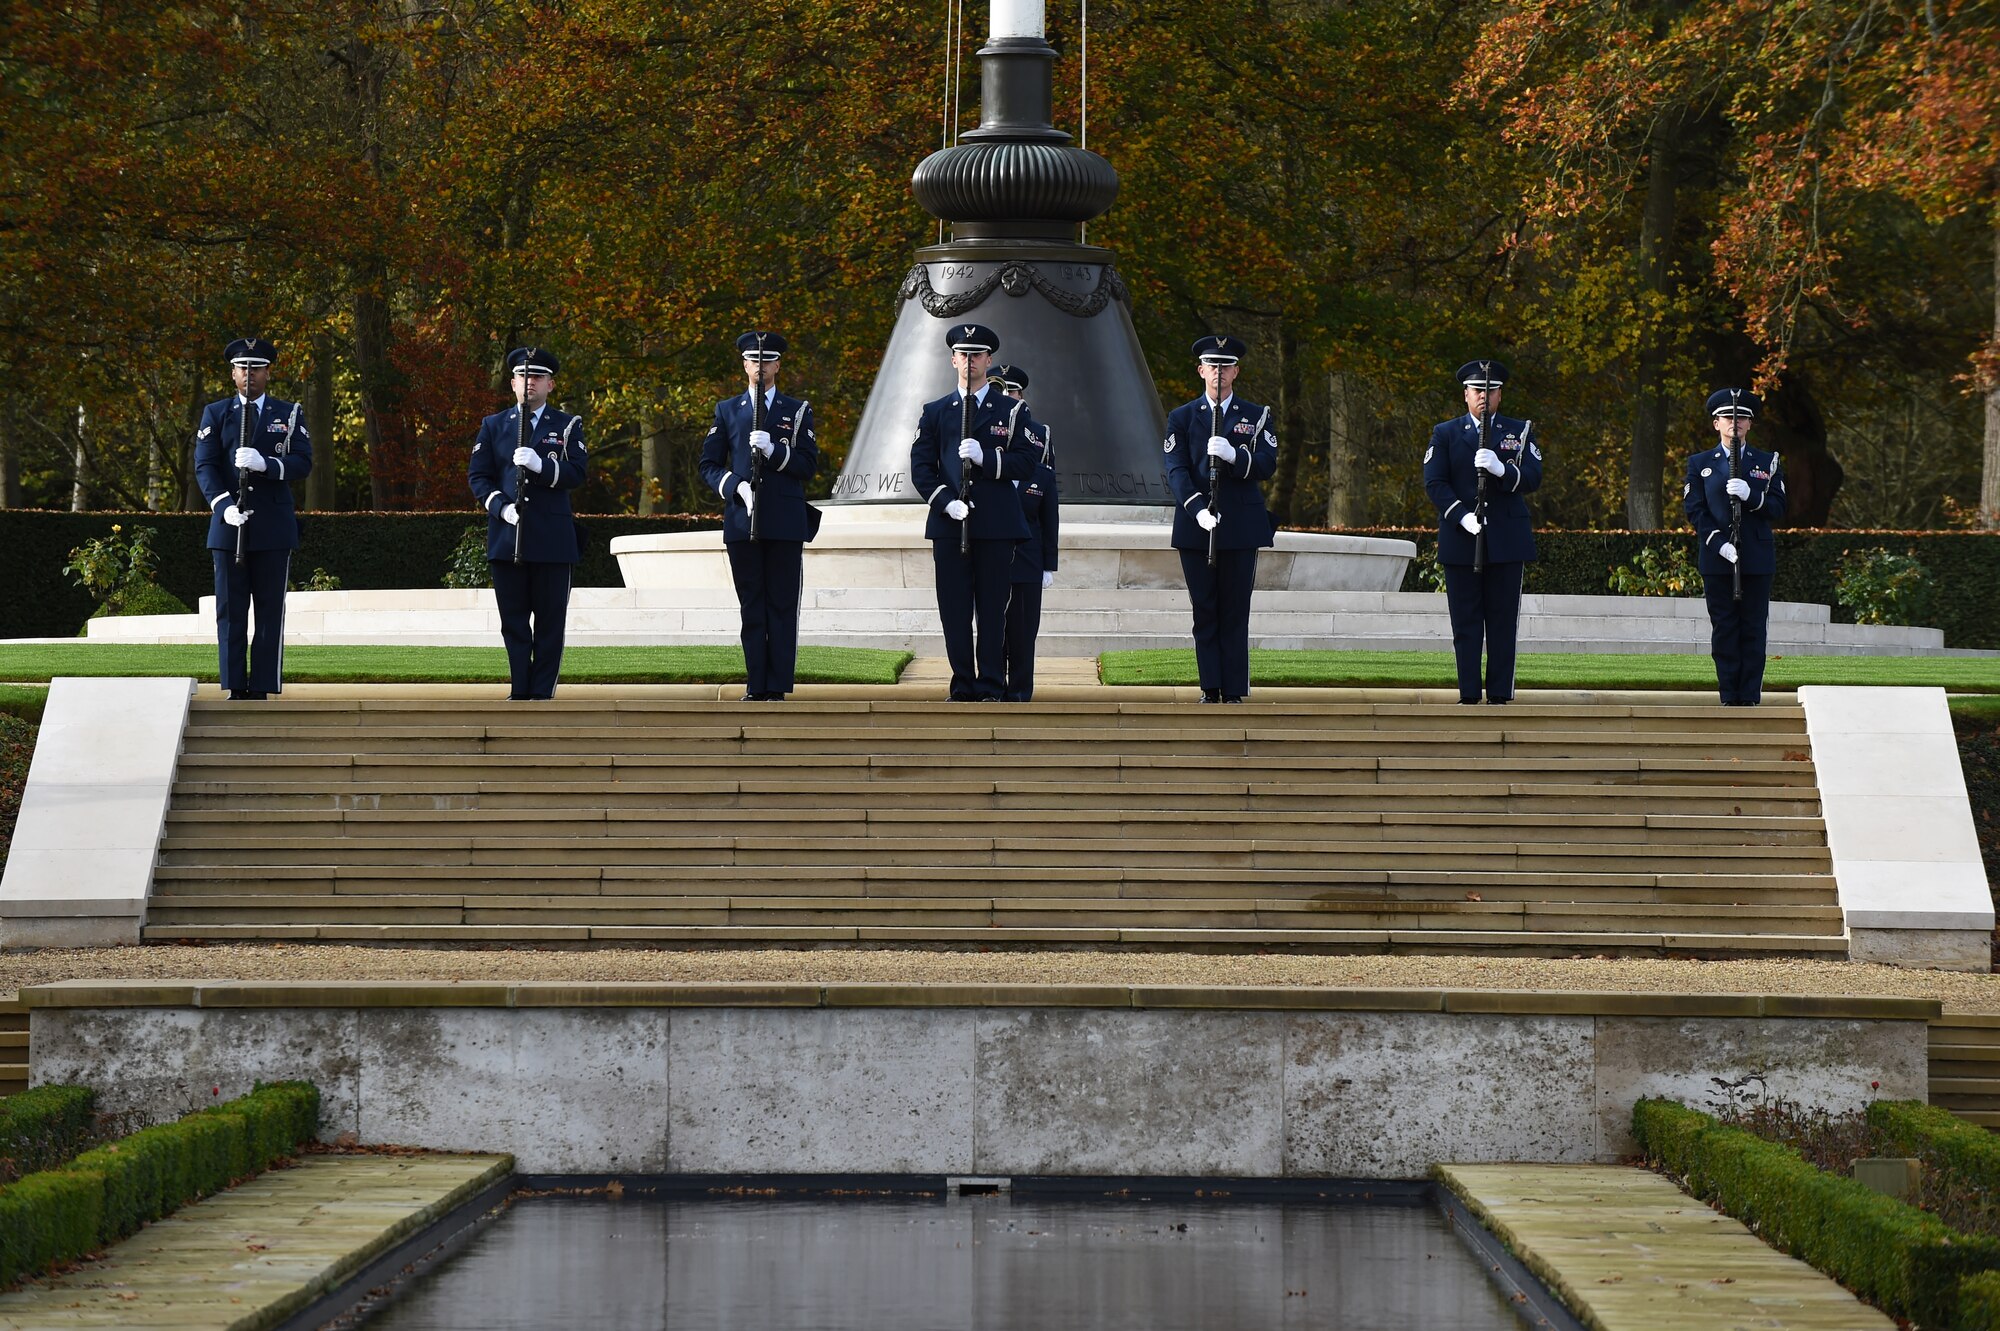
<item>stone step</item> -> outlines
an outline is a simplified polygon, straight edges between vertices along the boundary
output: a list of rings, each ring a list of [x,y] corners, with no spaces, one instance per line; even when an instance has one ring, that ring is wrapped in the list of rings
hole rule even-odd
[[[395,924],[495,926],[852,926],[1048,928],[1052,927],[1218,929],[1305,928],[1722,934],[1803,934],[1835,937],[1843,930],[1839,908],[1680,906],[1654,903],[1578,906],[1538,902],[1423,903],[1299,902],[1279,899],[1138,901],[1119,898],[988,898],[832,899],[821,897],[552,898],[312,895],[288,898],[222,895],[170,900],[149,913],[149,924],[160,928],[214,923]]]
[[[1824,848],[1824,821],[1815,817],[1706,817],[1663,814],[1508,814],[1367,812],[1322,814],[1310,819],[1264,810],[1125,810],[1108,814],[1076,809],[1047,809],[1037,823],[1055,833],[1076,828],[1095,836],[1155,842],[1262,834],[1297,841],[1368,844],[1446,827],[1465,837],[1499,836],[1517,842],[1598,843],[1641,841],[1648,846],[1749,845]],[[582,809],[567,811],[464,809],[452,819],[468,837],[696,836],[711,828],[734,833],[747,818],[742,811],[713,809],[646,810]],[[411,836],[431,827],[436,813],[416,810],[270,810],[229,807],[169,811],[168,837],[228,838],[282,835],[301,840]],[[786,808],[786,824],[838,836],[872,834],[946,838],[966,831],[965,817],[909,808],[872,809],[858,806],[818,809]]]
[[[945,943],[991,946],[1128,947],[1148,950],[1217,949],[1244,951],[1277,948],[1353,953],[1657,956],[1672,954],[1701,957],[1821,955],[1839,958],[1847,953],[1844,937],[1803,934],[1714,934],[1435,930],[1053,928],[971,928],[824,926],[795,927],[677,926],[253,925],[146,926],[146,941],[307,940],[381,944],[408,943],[662,945],[761,947],[777,944],[925,947]]]
[[[1692,815],[1819,816],[1817,788],[1639,783],[1480,782],[1396,783],[1393,788],[1364,780],[1301,782],[1218,781],[1177,783],[1170,794],[1173,808],[1308,814],[1350,811],[1545,813],[1594,812],[1623,802],[1648,811]],[[391,809],[445,811],[472,809],[655,811],[662,808],[768,809],[777,797],[789,808],[848,807],[854,791],[758,780],[555,782],[510,775],[480,781],[436,782],[355,781],[332,789],[323,781],[176,781],[172,798],[175,809],[232,809],[251,799],[262,809]],[[923,786],[928,809],[1099,810],[1158,809],[1161,792],[1138,783],[1010,780],[944,780]]]
[[[765,834],[728,836],[585,837],[455,836],[347,839],[272,837],[169,837],[161,848],[161,865],[244,867],[331,863],[349,866],[649,865],[665,868],[802,864],[831,868],[853,865],[985,866],[1027,868],[1114,861],[1129,868],[1392,869],[1416,867],[1473,871],[1616,872],[1641,863],[1650,873],[1727,872],[1819,873],[1831,870],[1826,851],[1743,845],[1654,846],[1643,843],[1525,843],[1477,838],[1335,844],[1285,839],[1250,840],[1220,837],[1194,844],[1052,836],[838,837]]]

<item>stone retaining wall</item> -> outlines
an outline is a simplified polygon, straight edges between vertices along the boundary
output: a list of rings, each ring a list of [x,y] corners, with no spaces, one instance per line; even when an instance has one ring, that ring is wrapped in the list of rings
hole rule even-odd
[[[323,1089],[326,1138],[513,1153],[526,1173],[818,1173],[1206,1175],[1245,1177],[1418,1177],[1435,1161],[1599,1162],[1627,1154],[1633,1100],[1663,1094],[1706,1105],[1721,1079],[1761,1073],[1771,1093],[1839,1112],[1878,1098],[1925,1098],[1930,1001],[1908,999],[1090,986],[75,984],[31,988],[34,1082],[80,1081],[98,1087],[104,1108],[166,1114],[243,1092],[256,1080],[309,1077]]]

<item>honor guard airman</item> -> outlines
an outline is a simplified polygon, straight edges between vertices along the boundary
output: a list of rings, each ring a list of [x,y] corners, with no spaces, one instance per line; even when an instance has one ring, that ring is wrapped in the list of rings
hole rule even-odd
[[[960,322],[945,329],[958,388],[922,407],[911,459],[911,478],[930,509],[925,532],[933,547],[937,602],[951,671],[950,698],[955,701],[998,701],[1005,692],[1005,626],[1014,546],[1028,537],[1019,494],[1011,482],[1031,476],[1040,448],[1029,440],[1040,432],[1023,403],[1010,398],[986,378],[999,336],[987,326]]]
[[[580,417],[562,411],[547,402],[559,359],[545,348],[523,347],[507,355],[517,406],[483,419],[468,466],[471,494],[489,515],[487,551],[510,670],[510,700],[551,699],[558,683],[573,571],[582,554],[569,493],[585,481],[588,455]]]
[[[282,690],[283,637],[289,561],[301,538],[290,483],[306,478],[312,466],[310,439],[298,404],[275,399],[265,393],[276,348],[264,338],[248,337],[232,341],[224,351],[238,392],[205,407],[195,441],[196,479],[213,512],[207,543],[213,557],[221,688],[233,699],[259,700]],[[255,637],[249,635],[254,610]]]
[[[1197,340],[1192,347],[1205,393],[1170,413],[1165,444],[1168,478],[1177,502],[1171,542],[1179,554],[1191,602],[1196,659],[1203,703],[1241,703],[1249,693],[1249,621],[1258,549],[1274,545],[1274,527],[1259,484],[1275,472],[1278,443],[1269,408],[1243,401],[1232,393],[1246,345],[1234,336],[1212,335]]]
[[[1745,442],[1761,402],[1753,392],[1725,388],[1708,397],[1707,406],[1719,443],[1687,460],[1683,508],[1698,534],[1698,557],[1712,629],[1711,641],[1721,703],[1726,706],[1759,705],[1766,653],[1768,609],[1775,570],[1775,538],[1771,527],[1786,516],[1787,496],[1778,453],[1751,447]]]
[[[1040,623],[1043,592],[1053,584],[1058,558],[1059,532],[1059,485],[1053,466],[1051,428],[1044,422],[1031,422],[1022,432],[1039,450],[1033,473],[1015,481],[1029,537],[1015,546],[1010,572],[1011,585],[1005,627],[1006,682],[1003,700],[1023,702],[1032,701],[1036,647]],[[999,365],[989,370],[989,379],[998,383],[1009,398],[1023,402],[1030,378],[1025,370],[1015,365]]]
[[[775,332],[750,332],[737,339],[747,390],[718,403],[698,461],[701,478],[721,496],[724,507],[724,540],[741,613],[741,639],[746,669],[745,701],[780,701],[794,688],[804,545],[817,533],[820,512],[806,501],[803,486],[817,472],[818,452],[810,402],[777,391],[777,375],[788,342]]]
[[[1542,480],[1542,456],[1530,423],[1497,412],[1508,369],[1496,360],[1478,360],[1458,369],[1468,414],[1434,426],[1422,463],[1426,491],[1439,513],[1438,558],[1445,574],[1460,703],[1477,704],[1482,696],[1481,655],[1485,655],[1483,694],[1489,703],[1506,703],[1514,698],[1518,624],[1525,564],[1537,556],[1525,495],[1537,489]]]

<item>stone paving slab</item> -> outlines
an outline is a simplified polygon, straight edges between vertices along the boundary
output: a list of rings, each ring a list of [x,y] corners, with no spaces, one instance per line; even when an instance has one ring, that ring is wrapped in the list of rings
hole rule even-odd
[[[513,1171],[513,1158],[505,1155],[314,1155],[194,1204],[112,1246],[102,1259],[0,1297],[0,1331],[114,1326],[171,1328],[175,1331],[255,1331],[281,1323],[383,1253]]]
[[[1770,1331],[1890,1331],[1897,1323],[1811,1267],[1766,1245],[1739,1222],[1712,1210],[1658,1175],[1636,1168],[1582,1165],[1440,1165],[1437,1177],[1593,1331],[1723,1331],[1752,1327]]]

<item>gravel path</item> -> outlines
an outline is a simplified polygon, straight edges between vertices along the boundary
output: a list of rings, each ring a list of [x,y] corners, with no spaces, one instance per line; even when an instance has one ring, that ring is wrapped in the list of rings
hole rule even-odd
[[[1200,955],[1159,953],[798,950],[745,951],[397,949],[327,945],[269,944],[196,947],[164,946],[0,954],[0,990],[67,979],[405,980],[722,981],[771,982],[1192,984],[1709,993],[1793,993],[1935,997],[1953,1010],[2000,1013],[2000,976],[1905,970],[1883,966],[1807,959],[1706,961],[1397,956]]]

